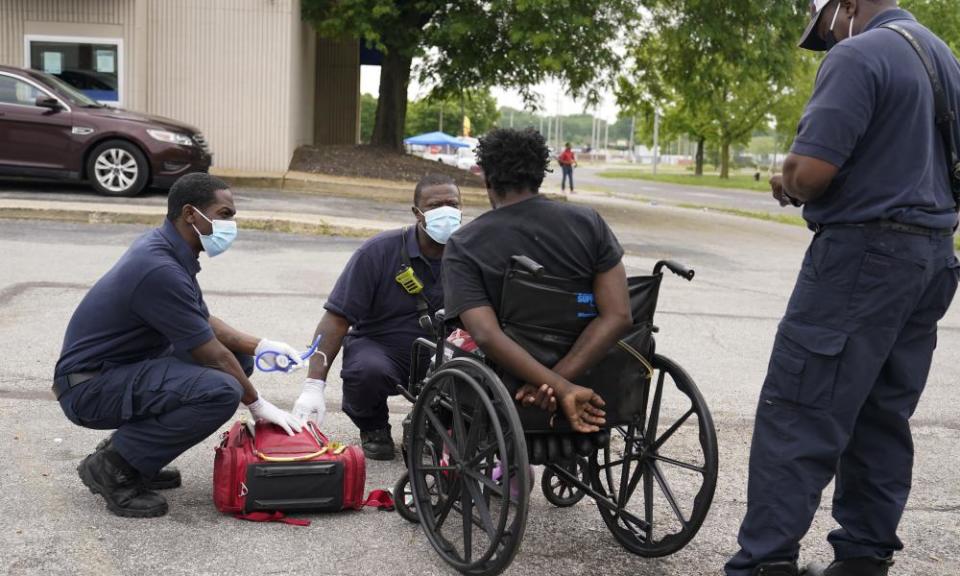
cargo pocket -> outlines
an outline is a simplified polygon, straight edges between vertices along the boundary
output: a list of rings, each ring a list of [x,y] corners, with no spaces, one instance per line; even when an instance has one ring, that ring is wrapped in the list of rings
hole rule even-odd
[[[779,399],[798,406],[814,408],[826,408],[831,405],[841,356],[848,338],[848,334],[834,329],[791,321],[783,321],[780,326],[774,347],[764,388],[764,396],[770,399]]]

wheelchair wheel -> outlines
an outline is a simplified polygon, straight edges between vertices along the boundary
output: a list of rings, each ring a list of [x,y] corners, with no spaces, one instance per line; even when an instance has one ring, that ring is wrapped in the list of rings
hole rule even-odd
[[[410,487],[409,474],[405,472],[398,480],[395,485],[393,491],[393,496],[396,510],[401,517],[408,522],[415,523],[419,522],[413,503],[412,491]]]
[[[462,573],[474,576],[489,576],[499,574],[510,564],[519,548],[524,533],[529,503],[529,469],[523,433],[513,400],[495,373],[473,358],[456,358],[445,363],[425,381],[412,414],[413,432],[408,463],[414,507],[427,538],[443,560]],[[498,466],[512,480],[500,483],[492,478]]]
[[[671,554],[681,549],[696,535],[708,512],[714,495],[718,471],[718,452],[716,432],[708,407],[692,379],[679,365],[665,357],[656,355],[652,363],[654,370],[643,407],[631,424],[612,428],[609,444],[590,457],[591,486],[603,497],[596,501],[604,521],[618,542],[631,553],[646,557],[658,557]]]
[[[583,458],[577,458],[571,462],[562,464],[548,464],[541,477],[541,487],[544,497],[553,505],[561,508],[573,506],[583,499],[585,493],[579,488],[568,482],[555,471],[554,466],[560,466],[573,475],[579,478],[585,483],[589,482],[588,467],[587,460]]]

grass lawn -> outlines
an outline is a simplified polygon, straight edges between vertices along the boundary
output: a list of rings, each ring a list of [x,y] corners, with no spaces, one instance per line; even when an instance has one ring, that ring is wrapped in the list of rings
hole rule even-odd
[[[597,173],[600,177],[616,179],[631,179],[692,186],[699,186],[730,189],[737,189],[761,192],[770,192],[767,176],[761,175],[760,182],[754,181],[753,175],[733,175],[728,179],[720,179],[718,174],[708,174],[698,177],[688,173],[670,173],[654,175],[647,171],[632,169],[623,169],[619,170],[608,170]]]

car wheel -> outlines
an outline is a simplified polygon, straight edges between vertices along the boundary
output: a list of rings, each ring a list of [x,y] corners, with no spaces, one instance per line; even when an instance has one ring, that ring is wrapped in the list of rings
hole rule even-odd
[[[134,196],[143,191],[149,180],[149,168],[146,158],[139,148],[131,143],[120,140],[112,140],[100,144],[91,152],[88,158],[86,174],[88,179],[98,193],[109,196]]]

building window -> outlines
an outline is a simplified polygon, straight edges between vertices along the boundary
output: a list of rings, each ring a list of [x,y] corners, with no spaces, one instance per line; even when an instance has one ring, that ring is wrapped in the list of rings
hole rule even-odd
[[[122,102],[122,83],[121,66],[122,48],[120,39],[71,38],[50,36],[27,36],[25,40],[26,46],[27,67],[54,75],[76,88],[91,98],[103,103],[118,105]]]

